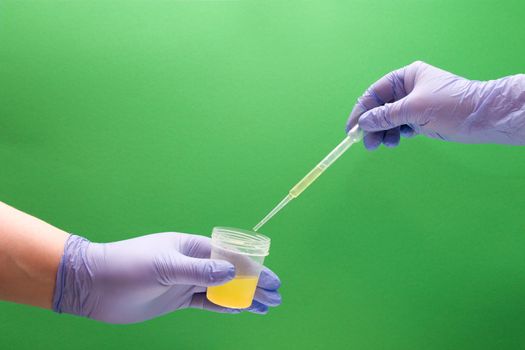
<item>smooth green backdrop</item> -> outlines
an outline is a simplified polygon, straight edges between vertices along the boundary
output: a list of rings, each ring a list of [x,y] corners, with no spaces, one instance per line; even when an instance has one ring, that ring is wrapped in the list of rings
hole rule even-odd
[[[343,138],[345,122],[356,98],[381,75],[419,59],[472,79],[484,80],[525,72],[525,1],[100,1],[0,1],[0,199],[64,229],[103,243],[154,232],[177,231],[209,235],[215,224],[249,228],[259,221],[313,165]],[[137,325],[116,326],[10,303],[0,303],[0,349],[357,349],[361,350],[390,349],[523,349],[525,345],[525,150],[521,147],[451,144],[419,137],[402,141],[401,147],[370,152],[355,146],[316,183],[261,230],[273,239],[268,265],[282,277],[283,304],[264,317],[248,314],[230,316],[188,309]]]

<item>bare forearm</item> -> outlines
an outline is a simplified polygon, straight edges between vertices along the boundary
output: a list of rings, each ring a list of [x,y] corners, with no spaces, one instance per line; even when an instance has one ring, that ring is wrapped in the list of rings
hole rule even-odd
[[[64,245],[69,235],[63,231],[36,218],[0,202],[0,300],[5,300],[47,308],[51,308],[52,298],[55,282],[57,268],[62,254]]]

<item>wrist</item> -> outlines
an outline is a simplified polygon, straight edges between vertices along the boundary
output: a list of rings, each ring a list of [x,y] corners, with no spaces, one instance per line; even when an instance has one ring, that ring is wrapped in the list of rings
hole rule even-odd
[[[88,316],[87,308],[89,292],[92,288],[93,283],[92,272],[87,263],[88,261],[87,256],[89,247],[92,243],[88,240],[82,237],[75,235],[71,235],[65,243],[64,247],[64,251],[57,270],[55,287],[52,306],[53,311],[60,313],[68,313],[83,316]]]
[[[479,83],[476,93],[476,103],[473,113],[469,116],[467,125],[470,133],[478,133],[480,139],[490,143],[525,145],[525,74],[519,74],[503,78]]]

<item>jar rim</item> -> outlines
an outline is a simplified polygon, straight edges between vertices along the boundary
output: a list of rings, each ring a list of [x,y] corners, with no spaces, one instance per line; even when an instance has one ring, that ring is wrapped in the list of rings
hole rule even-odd
[[[269,254],[269,250],[271,239],[263,234],[243,229],[228,227],[214,227],[212,233],[212,244],[223,249],[235,252],[239,254],[257,256],[266,256]]]

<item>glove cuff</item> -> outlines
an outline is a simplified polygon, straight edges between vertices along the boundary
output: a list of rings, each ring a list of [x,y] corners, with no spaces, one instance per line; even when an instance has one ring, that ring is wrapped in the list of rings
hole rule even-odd
[[[86,239],[76,235],[71,235],[65,243],[64,252],[58,267],[52,307],[53,311],[60,313],[68,313],[83,316],[87,316],[84,312],[83,307],[92,283],[91,274],[87,265],[86,254],[87,249],[91,242]]]
[[[484,139],[491,141],[490,143],[525,145],[525,75],[520,74],[482,83],[478,98],[479,102],[476,109],[469,119],[471,131],[480,130],[478,137],[483,140]]]

